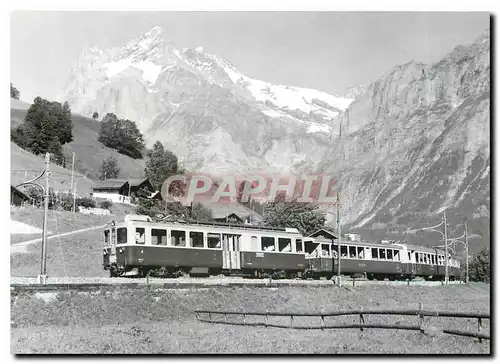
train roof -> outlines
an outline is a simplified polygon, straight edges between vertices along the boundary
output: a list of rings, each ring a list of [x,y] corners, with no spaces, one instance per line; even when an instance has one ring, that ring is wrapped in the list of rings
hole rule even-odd
[[[282,232],[288,234],[300,234],[299,230],[295,228],[287,227],[273,227],[257,225],[240,224],[219,222],[193,221],[182,220],[180,221],[164,221],[154,222],[149,216],[143,215],[134,215],[130,214],[125,216],[123,222],[143,222],[155,224],[181,225],[188,226],[208,227],[223,228],[239,230],[265,231]]]

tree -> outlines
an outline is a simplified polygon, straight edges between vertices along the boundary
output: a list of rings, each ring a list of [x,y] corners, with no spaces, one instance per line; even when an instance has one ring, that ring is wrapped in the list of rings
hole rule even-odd
[[[19,99],[20,95],[20,93],[12,84],[11,82],[10,85],[10,92],[11,98],[18,99]]]
[[[282,227],[290,227],[297,228],[304,236],[324,227],[326,219],[324,213],[318,209],[316,205],[308,203],[301,203],[296,201],[296,199],[289,201],[285,201],[284,196],[281,194],[276,197],[274,202],[266,203],[265,208],[264,223],[271,226]]]
[[[194,202],[191,208],[190,215],[190,219],[197,221],[213,221],[212,210],[204,206],[200,203],[198,202]]]
[[[92,116],[93,119],[96,120],[99,118],[99,114],[96,112],[94,112]]]
[[[146,163],[145,173],[147,177],[155,187],[159,190],[164,181],[173,173],[177,173],[178,158],[173,152],[166,150],[160,141],[156,141],[152,150],[148,151],[147,156],[149,158]]]
[[[117,159],[115,157],[111,156],[101,162],[100,173],[99,180],[104,180],[110,178],[118,178],[120,172],[120,168],[119,168]]]
[[[62,165],[64,162],[64,156],[62,151],[62,147],[58,137],[54,136],[48,146],[47,150],[51,155],[51,159],[55,164]]]
[[[43,154],[51,150],[59,155],[61,146],[73,140],[72,129],[71,111],[67,102],[62,105],[57,102],[53,102],[37,97],[28,110],[23,124],[18,128],[13,136],[12,140],[20,142],[20,146],[29,150],[36,155]]]
[[[489,282],[491,273],[490,262],[490,250],[488,247],[484,247],[479,253],[473,260],[470,265],[470,270],[471,276],[475,277],[475,280],[484,281]]]
[[[109,113],[102,119],[98,140],[100,142],[106,146],[115,149],[120,153],[136,159],[142,158],[142,150],[145,146],[143,135],[139,131],[135,123],[127,119],[118,119],[115,114]]]

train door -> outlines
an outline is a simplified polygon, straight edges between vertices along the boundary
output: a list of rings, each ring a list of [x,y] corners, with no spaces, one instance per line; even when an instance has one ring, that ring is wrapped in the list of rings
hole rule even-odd
[[[229,235],[223,234],[222,237],[222,245],[223,269],[231,269],[231,265],[230,263],[231,261],[229,245],[230,245],[229,239]]]
[[[241,240],[241,235],[237,235],[223,234],[222,236],[223,258],[223,269],[237,270],[241,269],[240,244]]]
[[[231,269],[236,270],[237,270],[241,269],[240,252],[240,236],[238,235],[234,235],[230,237],[231,263]]]
[[[114,226],[112,226],[110,230],[110,253],[109,262],[112,263],[116,263],[116,248],[117,240],[116,231],[116,227]]]

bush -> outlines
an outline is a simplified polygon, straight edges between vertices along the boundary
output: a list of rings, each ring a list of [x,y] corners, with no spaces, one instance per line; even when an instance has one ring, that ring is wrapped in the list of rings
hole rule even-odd
[[[94,208],[96,207],[96,203],[95,202],[92,198],[86,197],[82,198],[77,198],[76,200],[76,204],[77,206],[81,206],[85,208]]]
[[[60,194],[58,197],[57,205],[66,211],[72,211],[73,207],[73,195],[69,193],[63,193],[65,194]]]
[[[103,209],[110,209],[112,206],[112,202],[108,200],[104,200],[106,201],[103,201],[99,203],[99,207]]]

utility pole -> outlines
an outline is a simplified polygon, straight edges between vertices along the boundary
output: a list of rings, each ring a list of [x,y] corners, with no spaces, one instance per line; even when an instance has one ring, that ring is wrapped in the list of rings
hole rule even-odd
[[[468,240],[467,221],[465,223],[465,238],[466,256],[466,284],[470,283],[469,282],[469,257]]]
[[[342,283],[341,282],[341,235],[340,214],[340,194],[337,190],[337,223],[338,243],[338,255],[337,253],[338,259],[337,267],[338,283],[339,287],[340,287]]]
[[[72,207],[73,213],[76,211],[76,179],[75,181],[73,193],[73,209]]]
[[[447,230],[446,211],[446,209],[443,213],[444,225],[444,238],[445,258],[445,284],[448,284],[449,279],[448,260],[448,247]]]
[[[74,214],[75,210],[75,199],[74,182],[74,168],[75,158],[75,154],[73,151],[72,156],[72,162],[71,179],[71,190],[73,193],[73,207],[72,211]]]
[[[340,181],[338,181],[339,184],[337,192],[337,222],[338,244],[338,262],[337,266],[338,284],[339,288],[342,284],[341,273],[341,240],[342,240],[341,236],[342,232],[341,230],[340,209],[340,187],[341,189]],[[340,120],[339,125],[339,133],[340,151],[342,155],[342,163],[344,160],[345,156],[343,152],[342,133],[342,123]],[[343,162],[340,171],[342,171],[344,164]],[[348,113],[347,116],[348,118]]]
[[[47,240],[47,226],[48,214],[49,192],[50,158],[50,153],[46,153],[45,162],[45,180],[44,203],[44,208],[43,231],[42,237],[41,268],[41,273],[39,277],[39,284],[46,284],[46,272]]]

